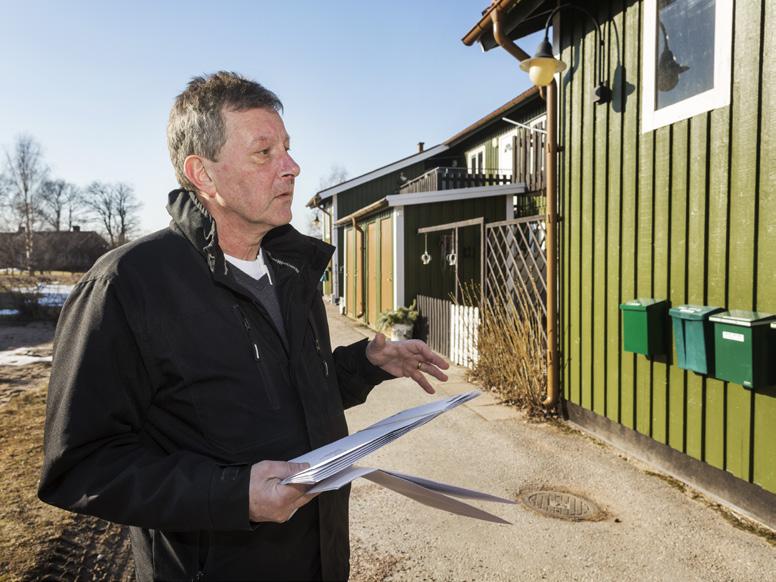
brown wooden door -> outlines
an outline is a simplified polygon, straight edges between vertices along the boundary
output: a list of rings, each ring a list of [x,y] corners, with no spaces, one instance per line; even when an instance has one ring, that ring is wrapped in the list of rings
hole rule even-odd
[[[378,226],[377,222],[371,222],[367,228],[367,269],[368,275],[366,280],[367,288],[367,321],[370,325],[375,326],[378,315],[378,261],[379,255]]]
[[[393,250],[392,227],[392,220],[390,217],[380,221],[381,241],[381,266],[380,281],[381,279],[380,312],[393,309]]]

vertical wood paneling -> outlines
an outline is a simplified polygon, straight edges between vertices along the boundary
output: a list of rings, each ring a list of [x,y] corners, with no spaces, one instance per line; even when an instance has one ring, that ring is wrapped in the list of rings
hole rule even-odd
[[[710,147],[708,163],[708,178],[707,190],[708,194],[707,291],[707,301],[709,305],[720,306],[727,306],[727,271],[728,251],[727,242],[728,238],[729,146],[729,108],[721,108],[710,112]],[[705,456],[704,460],[717,468],[724,468],[725,416],[726,384],[716,379],[708,378],[706,382],[705,403],[705,430],[704,434]]]
[[[609,5],[611,19],[606,26],[606,34],[608,45],[609,78],[614,83],[616,79],[620,79],[619,86],[613,88],[618,106],[607,107],[608,117],[607,188],[608,204],[606,224],[607,271],[606,278],[606,345],[606,414],[609,419],[620,422],[621,348],[622,343],[619,305],[622,301],[621,291],[622,215],[621,199],[623,148],[622,144],[623,94],[625,89],[622,76],[617,77],[617,68],[624,66],[622,51],[617,41],[622,39],[623,32],[623,7],[618,0]]]
[[[653,174],[655,133],[639,134],[637,205],[638,216],[637,221],[638,236],[637,245],[637,296],[642,297],[653,297],[653,278],[654,256],[653,237],[654,187]],[[652,401],[652,362],[646,358],[638,357],[636,364],[636,428],[641,434],[651,435]]]
[[[607,319],[606,298],[607,265],[606,261],[607,245],[607,171],[608,107],[604,105],[593,105],[594,124],[594,144],[592,170],[593,174],[593,228],[592,243],[594,248],[591,280],[592,298],[592,393],[592,410],[601,415],[606,415],[606,369],[607,365],[606,342]],[[601,2],[597,20],[605,22],[608,16],[607,3]],[[587,47],[591,55],[595,57],[596,48],[594,43]],[[595,70],[595,58],[593,58],[590,70]],[[591,75],[590,85],[595,86],[594,76]],[[588,35],[589,39],[593,40],[595,35]]]
[[[765,312],[776,313],[776,231],[776,80],[773,73],[773,65],[776,61],[776,2],[765,2],[762,32],[763,43],[762,48],[761,98],[759,107],[761,116],[759,139],[760,146],[758,200],[756,308]],[[776,491],[776,388],[755,391],[754,397],[753,441],[753,481],[769,491]]]
[[[652,297],[669,300],[669,264],[668,260],[670,232],[670,214],[671,198],[670,194],[671,146],[671,127],[662,127],[655,132],[654,186],[653,243],[653,272]],[[651,437],[662,443],[667,443],[668,405],[668,367],[665,359],[654,359],[652,364],[651,407]]]
[[[622,286],[622,300],[626,301],[636,297],[636,242],[638,234],[637,227],[637,189],[639,117],[639,94],[637,89],[632,95],[626,97],[623,123],[622,164],[622,252],[621,260]],[[640,69],[640,2],[632,0],[626,6],[623,31],[623,57],[625,64],[624,82],[636,85]],[[630,428],[636,428],[636,358],[634,354],[623,352],[620,343],[622,373],[620,398],[621,402],[621,423]]]
[[[583,108],[582,101],[582,87],[577,78],[580,73],[581,63],[581,42],[578,24],[570,24],[573,36],[571,55],[572,68],[576,64],[577,69],[571,80],[569,96],[573,113],[570,126],[571,148],[569,195],[572,202],[570,210],[571,243],[570,256],[572,267],[569,292],[571,297],[570,318],[570,335],[571,347],[569,357],[569,365],[571,369],[571,399],[578,404],[582,404],[581,328],[583,307],[581,291],[583,271],[582,266],[583,262],[581,242],[581,216],[581,183],[583,146],[582,139]]]
[[[690,167],[688,152],[689,140],[688,141],[689,121],[681,121],[672,127],[671,146],[670,220],[670,284],[669,295],[673,305],[687,304],[687,257],[688,171]],[[680,451],[685,451],[685,441],[684,437],[686,390],[687,373],[676,365],[676,355],[675,342],[672,342],[672,364],[669,368],[669,392],[667,413],[668,419],[668,445]]]
[[[690,167],[688,191],[688,238],[687,299],[688,303],[700,305],[707,303],[706,286],[707,202],[706,189],[707,185],[708,139],[709,114],[702,114],[689,120],[690,130]],[[687,379],[686,418],[686,453],[700,461],[704,456],[703,441],[705,422],[705,400],[706,382],[705,378],[694,374],[688,374]]]
[[[582,214],[581,245],[581,314],[582,318],[580,331],[581,355],[581,378],[582,404],[585,408],[593,409],[593,337],[595,333],[593,326],[593,276],[595,259],[593,241],[594,205],[594,165],[593,160],[595,148],[594,129],[594,105],[591,98],[591,89],[594,85],[594,33],[587,34],[588,20],[580,19],[585,25],[581,42],[582,65],[576,80],[580,89],[582,117],[581,164],[581,210]]]
[[[738,58],[739,66],[733,67],[733,88],[731,104],[731,121],[733,129],[730,139],[730,206],[729,245],[730,251],[728,304],[751,310],[754,300],[754,235],[757,176],[752,170],[756,160],[758,144],[758,97],[757,82],[759,75],[759,58]],[[727,387],[726,434],[726,469],[739,478],[749,479],[750,437],[752,391],[732,382]],[[739,2],[735,4],[734,55],[760,55],[760,5],[755,2]]]

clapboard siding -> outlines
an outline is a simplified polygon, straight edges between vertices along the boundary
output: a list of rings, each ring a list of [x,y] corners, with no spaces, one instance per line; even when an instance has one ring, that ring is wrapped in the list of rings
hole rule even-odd
[[[614,86],[613,102],[604,106],[593,105],[595,33],[586,19],[564,14],[560,24],[562,59],[570,65],[559,82],[559,181],[561,218],[560,251],[562,386],[567,399],[738,477],[776,493],[776,389],[747,390],[741,386],[685,372],[675,365],[676,354],[653,360],[623,352],[619,303],[638,296],[668,299],[672,304],[697,303],[776,313],[776,89],[773,78],[776,71],[776,7],[767,1],[735,2],[731,105],[650,132],[641,134],[641,41],[644,4],[638,0],[612,0],[595,4],[606,38],[607,69]]]

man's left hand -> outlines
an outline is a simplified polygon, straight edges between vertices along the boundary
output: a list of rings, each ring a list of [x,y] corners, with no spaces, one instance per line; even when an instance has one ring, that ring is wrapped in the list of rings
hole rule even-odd
[[[368,360],[374,365],[397,377],[408,377],[412,379],[431,395],[435,391],[424,374],[428,374],[442,381],[447,381],[448,377],[441,371],[449,368],[449,364],[431,350],[426,343],[420,340],[388,341],[383,333],[378,333],[373,340],[368,343],[366,353]]]

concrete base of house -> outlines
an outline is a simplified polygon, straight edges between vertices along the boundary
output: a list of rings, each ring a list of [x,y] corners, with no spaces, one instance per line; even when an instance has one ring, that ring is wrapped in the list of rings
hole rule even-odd
[[[697,460],[666,445],[658,442],[636,431],[567,401],[562,401],[563,418],[584,431],[626,452],[630,455],[654,466],[662,472],[688,484],[723,505],[776,531],[776,495],[754,484],[742,480],[729,473]]]

